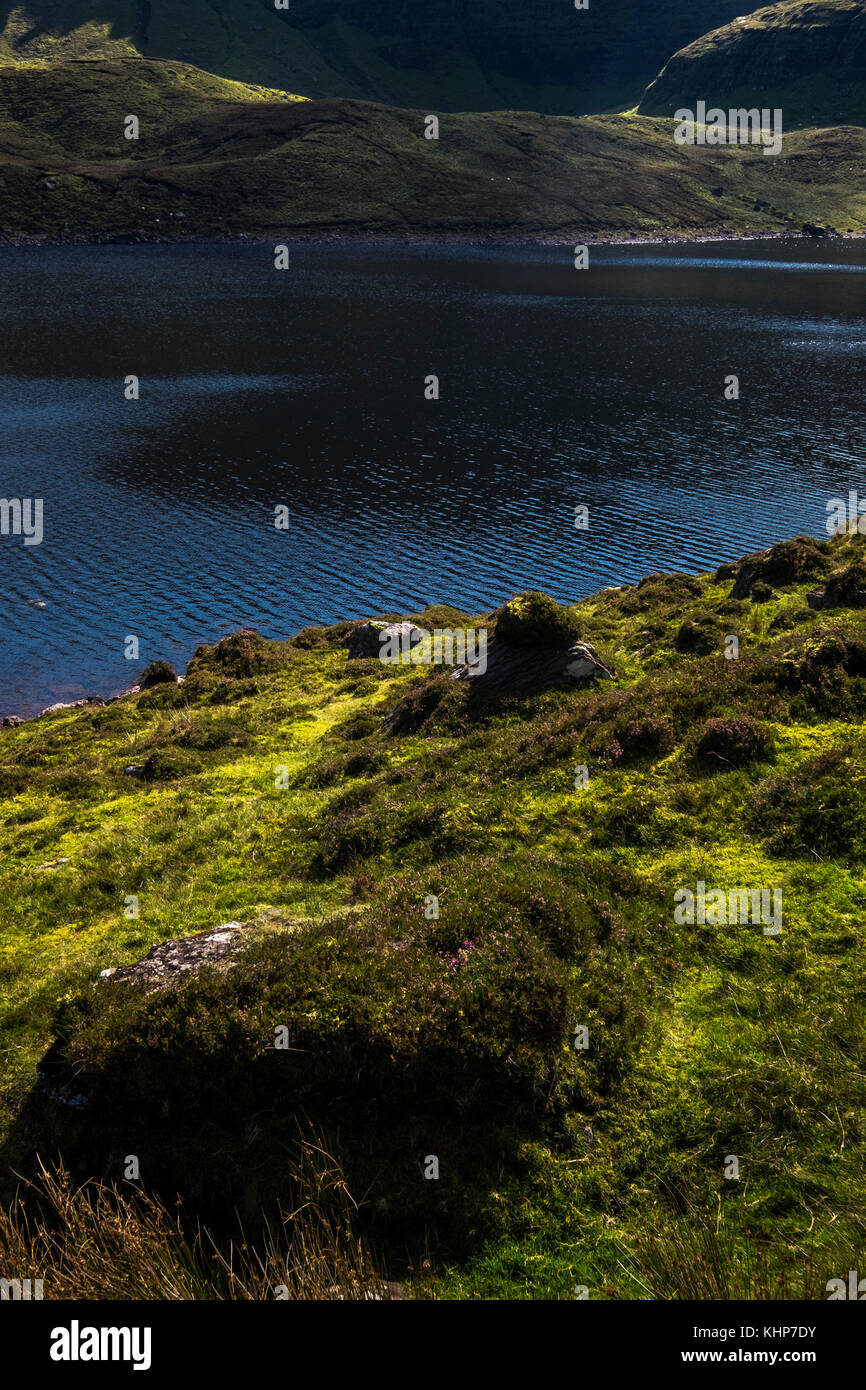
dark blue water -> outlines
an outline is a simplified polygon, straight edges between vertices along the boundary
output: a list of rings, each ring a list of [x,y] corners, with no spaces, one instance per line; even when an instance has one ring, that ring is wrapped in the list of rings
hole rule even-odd
[[[196,645],[246,625],[278,638],[311,623],[448,601],[475,613],[535,586],[566,601],[661,568],[696,571],[796,533],[824,534],[827,499],[865,488],[863,366],[866,349],[866,242],[795,242],[594,249],[589,271],[575,271],[569,249],[301,245],[293,249],[291,270],[277,273],[267,246],[0,249],[0,496],[44,499],[44,540],[29,548],[15,535],[0,536],[0,713],[30,712],[56,700],[124,689],[150,659],[165,657],[182,667]],[[279,533],[272,522],[278,504],[290,508],[291,529]],[[141,377],[141,400],[124,400],[126,375]],[[724,400],[724,378],[740,376],[741,400]],[[124,660],[124,638],[139,636],[141,660]],[[573,527],[577,504],[591,507],[588,532]],[[424,400],[427,375],[440,376],[440,400]]]

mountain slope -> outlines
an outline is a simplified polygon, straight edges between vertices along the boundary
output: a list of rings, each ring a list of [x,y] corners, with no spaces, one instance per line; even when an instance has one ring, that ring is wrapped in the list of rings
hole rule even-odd
[[[643,115],[672,116],[679,107],[694,109],[697,98],[706,100],[709,107],[781,107],[786,128],[844,123],[866,124],[866,0],[790,0],[760,10],[709,33],[674,55],[646,93],[638,109]]]
[[[349,100],[299,101],[280,93],[225,82],[182,64],[123,58],[0,70],[0,228],[6,238],[125,235],[138,239],[246,233],[260,236],[327,233],[592,234],[799,231],[805,222],[832,225],[840,231],[866,230],[866,131],[840,128],[791,136],[779,159],[767,159],[750,149],[692,149],[674,144],[672,123],[631,116],[597,116],[581,120],[513,112],[443,116],[439,141],[426,140],[420,113]],[[140,139],[124,139],[124,119],[132,112],[140,118]]]
[[[578,114],[634,102],[671,52],[737,14],[737,0],[664,0],[650,7],[635,0],[594,0],[588,11],[576,11],[569,0],[438,0],[430,7],[407,0],[292,0],[289,11],[277,11],[271,0],[26,0],[0,4],[0,62],[143,55],[189,62],[223,76],[320,97],[344,96],[436,110],[487,109],[508,106]]]

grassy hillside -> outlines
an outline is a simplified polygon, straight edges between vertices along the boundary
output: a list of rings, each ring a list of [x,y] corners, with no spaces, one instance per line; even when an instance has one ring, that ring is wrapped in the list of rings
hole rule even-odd
[[[320,97],[349,97],[433,110],[489,109],[509,106],[577,114],[634,101],[673,51],[736,14],[736,0],[663,0],[649,8],[628,0],[606,0],[582,12],[556,0],[440,0],[429,6],[402,0],[292,0],[289,10],[278,11],[270,0],[27,0],[0,4],[0,62],[142,55],[188,62],[225,77]]]
[[[866,3],[862,0],[787,0],[756,11],[702,37],[674,55],[645,94],[639,109],[644,115],[671,116],[679,106],[694,110],[696,100],[705,99],[709,106],[783,108],[786,128],[836,124],[866,124]]]
[[[790,542],[714,576],[656,575],[636,586],[607,590],[549,619],[543,603],[510,605],[507,623],[431,609],[416,618],[430,628],[471,621],[518,645],[577,631],[594,644],[615,678],[523,696],[484,694],[439,672],[347,658],[348,623],[271,644],[247,632],[198,651],[182,684],[163,683],[102,708],[68,709],[0,733],[2,1183],[60,1150],[74,1171],[118,1181],[128,1154],[139,1156],[142,1184],[220,1226],[238,1206],[250,1226],[285,1193],[300,1122],[322,1136],[361,1205],[359,1219],[386,1272],[441,1296],[571,1297],[582,1283],[594,1298],[824,1297],[826,1280],[863,1265],[864,997],[866,629],[864,537]],[[154,944],[232,921],[248,924],[235,957],[160,987],[96,980],[100,970],[135,962]],[[701,881],[709,888],[782,891],[783,929],[677,923],[674,894]],[[54,1038],[44,1085],[34,1088],[36,1064]],[[820,584],[830,606],[815,612],[805,595]],[[728,635],[740,637],[739,660],[723,655]],[[439,1178],[424,1178],[430,1155],[439,1158]],[[274,1049],[277,1028],[287,1028],[288,1050]]]
[[[283,94],[237,86],[182,64],[126,59],[0,69],[0,226],[7,237],[117,234],[143,238],[247,233],[268,237],[321,232],[591,234],[799,231],[805,222],[861,232],[866,226],[866,135],[859,127],[803,132],[788,138],[782,158],[767,159],[757,150],[677,147],[671,122],[632,116],[593,117],[583,120],[518,112],[443,116],[439,141],[425,139],[421,114],[353,101],[301,101]],[[139,116],[140,139],[124,139],[125,116]]]

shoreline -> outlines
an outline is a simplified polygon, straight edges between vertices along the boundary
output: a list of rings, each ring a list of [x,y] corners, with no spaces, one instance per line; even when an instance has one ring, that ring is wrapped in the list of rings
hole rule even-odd
[[[134,684],[119,691],[105,695],[91,694],[66,701],[58,701],[29,714],[10,713],[0,716],[0,728],[16,728],[62,710],[89,707],[104,707],[140,692],[142,688],[139,684]],[[750,556],[739,556],[732,560],[720,560],[708,568],[694,571],[667,571],[666,574],[689,574],[693,577],[715,576],[723,566],[728,567],[737,565]],[[306,626],[328,628],[346,621],[360,624],[377,620],[376,615],[367,614],[348,619],[338,619],[332,623],[310,624]],[[637,587],[640,581],[633,584],[610,585],[575,602],[580,603],[593,598],[611,588],[626,588]],[[752,554],[759,557],[791,537],[783,537],[781,541],[774,541]],[[272,642],[287,642],[298,636],[297,632],[282,637],[269,637],[264,640]],[[177,684],[184,684],[190,656],[182,673],[177,676]],[[213,645],[223,639],[216,638],[209,642],[204,639],[197,645]],[[232,628],[223,637],[228,637],[244,629]],[[399,620],[406,620],[409,615],[401,613]]]
[[[573,245],[576,239],[588,246],[698,245],[724,243],[803,240],[826,241],[856,241],[866,239],[866,232],[840,232],[834,229],[814,228],[808,231],[805,226],[798,229],[738,232],[679,232],[671,230],[643,233],[628,231],[595,235],[575,231],[571,234],[462,231],[408,231],[402,234],[394,232],[295,231],[288,227],[268,237],[260,233],[165,235],[135,229],[128,232],[56,235],[0,232],[0,249],[123,246],[271,246],[275,237],[303,244],[460,245],[486,247],[527,245],[556,247]]]

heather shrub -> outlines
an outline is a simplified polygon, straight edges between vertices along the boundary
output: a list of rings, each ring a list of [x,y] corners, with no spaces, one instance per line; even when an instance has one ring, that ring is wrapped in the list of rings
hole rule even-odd
[[[725,770],[730,767],[736,768],[745,766],[766,754],[771,746],[765,730],[748,717],[725,716],[708,719],[694,746],[694,756],[698,762],[711,770]]]
[[[270,642],[253,629],[243,629],[222,639],[214,646],[199,645],[188,667],[189,676],[206,671],[234,679],[243,679],[273,670],[286,663],[290,656],[289,645]]]
[[[142,768],[141,777],[148,782],[158,782],[176,780],[192,774],[200,770],[201,764],[194,755],[179,747],[168,746],[156,749],[149,754]]]
[[[675,649],[682,653],[692,655],[706,655],[721,648],[720,634],[715,620],[707,615],[694,620],[688,619],[681,624],[674,638]]]
[[[172,665],[165,660],[157,660],[149,664],[138,680],[139,689],[144,690],[160,684],[177,684],[177,674]]]

